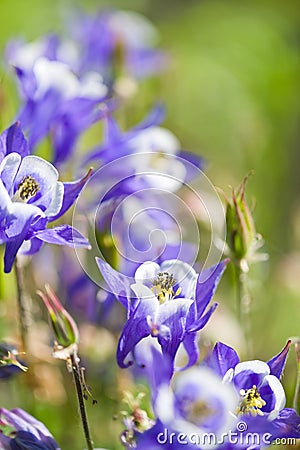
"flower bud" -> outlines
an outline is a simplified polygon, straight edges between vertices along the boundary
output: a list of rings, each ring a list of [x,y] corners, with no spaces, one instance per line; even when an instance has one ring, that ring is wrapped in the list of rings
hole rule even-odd
[[[77,346],[79,339],[79,332],[76,323],[69,313],[65,310],[57,297],[48,284],[45,286],[46,294],[38,290],[38,294],[42,299],[48,311],[55,337],[55,343],[53,356],[57,358],[66,360],[73,354],[77,354]]]
[[[264,253],[257,253],[257,250],[264,244],[262,237],[256,231],[252,213],[245,198],[245,186],[248,178],[248,174],[243,180],[237,191],[233,191],[232,200],[225,199],[227,203],[226,216],[227,235],[226,240],[233,262],[240,267],[243,272],[247,272],[249,263],[256,261],[263,261],[267,259],[268,255]]]
[[[233,255],[237,260],[241,260],[246,257],[252,243],[256,236],[255,225],[249,208],[245,198],[245,185],[248,177],[245,177],[236,193],[233,190],[232,201],[228,201],[226,213],[227,235],[227,243]]]

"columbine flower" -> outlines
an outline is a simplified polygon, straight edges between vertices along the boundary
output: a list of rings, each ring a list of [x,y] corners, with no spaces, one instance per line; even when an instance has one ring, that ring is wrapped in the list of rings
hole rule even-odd
[[[60,448],[49,431],[44,425],[44,424],[37,420],[22,409],[15,409],[9,410],[2,408],[0,410],[0,447],[4,450],[19,450],[24,449],[47,450],[60,450]]]
[[[167,449],[196,448],[216,448],[222,441],[222,433],[226,433],[235,424],[236,418],[229,412],[236,408],[238,399],[233,386],[222,384],[222,378],[209,368],[197,366],[175,376],[170,385],[170,361],[164,357],[156,350],[152,350],[153,365],[151,371],[150,381],[152,396],[153,408],[157,421],[153,428],[136,437],[137,443],[137,449],[150,450],[158,449],[162,447]]]
[[[223,382],[234,386],[239,396],[239,402],[235,411],[231,411],[240,419],[246,422],[248,427],[249,432],[272,433],[272,440],[278,437],[300,437],[300,418],[294,410],[288,408],[284,408],[286,399],[284,390],[281,384],[280,380],[285,364],[291,341],[290,340],[280,353],[267,362],[257,360],[240,362],[237,353],[230,347],[221,343],[216,344],[213,351],[206,360],[205,364],[223,377]]]
[[[102,113],[99,109],[99,105],[106,98],[108,90],[100,74],[95,72],[87,72],[78,77],[70,66],[70,45],[59,45],[58,37],[50,36],[34,43],[21,45],[19,43],[11,44],[8,54],[10,64],[14,66],[21,88],[24,104],[18,116],[24,128],[28,131],[30,149],[34,148],[49,132],[52,139],[54,151],[53,162],[57,164],[65,161],[71,156],[79,135],[96,121],[102,119]]]
[[[58,180],[59,173],[54,166],[40,157],[29,155],[26,141],[21,131],[18,122],[2,133],[0,137],[0,196],[1,200],[0,213],[0,243],[6,243],[6,249],[4,259],[5,265],[4,272],[10,272],[16,255],[25,240],[28,244],[27,248],[23,247],[23,252],[31,254],[37,251],[44,241],[61,245],[89,247],[89,243],[78,231],[67,225],[63,225],[50,229],[46,228],[47,223],[56,220],[71,206],[81,191],[91,172],[81,179],[70,183],[63,183]]]
[[[179,188],[183,182],[189,180],[199,173],[196,168],[203,168],[203,159],[182,150],[180,142],[175,135],[168,130],[157,125],[162,121],[164,114],[164,108],[158,104],[142,122],[126,132],[121,131],[116,121],[108,113],[104,118],[105,132],[103,144],[91,150],[86,158],[86,162],[95,161],[101,164],[106,164],[119,160],[119,164],[113,164],[105,166],[105,172],[100,171],[102,183],[107,177],[112,188],[114,184],[111,179],[120,176],[120,168],[122,168],[122,180],[117,179],[118,185],[105,198],[111,198],[124,193],[136,192],[142,188],[160,186],[161,189],[171,192]],[[121,157],[127,157],[124,161]]]
[[[164,355],[168,355],[173,363],[179,346],[183,343],[189,358],[187,367],[195,363],[198,358],[197,332],[205,326],[216,307],[216,302],[206,311],[208,305],[213,295],[228,261],[224,260],[218,264],[197,274],[189,264],[176,260],[165,261],[160,267],[157,263],[147,262],[141,265],[134,274],[136,283],[131,285],[130,279],[112,269],[107,263],[97,258],[99,268],[110,289],[127,309],[128,313],[128,319],[125,325],[118,344],[117,355],[118,364],[123,368],[127,367],[133,363],[132,354],[137,343],[148,336],[157,339]]]
[[[148,76],[162,70],[166,65],[166,55],[162,51],[152,48],[157,41],[158,33],[152,24],[143,16],[135,12],[107,10],[91,16],[80,14],[74,24],[74,34],[80,48],[82,70],[96,70],[103,74],[110,83],[120,76],[128,80],[128,75],[137,78]]]

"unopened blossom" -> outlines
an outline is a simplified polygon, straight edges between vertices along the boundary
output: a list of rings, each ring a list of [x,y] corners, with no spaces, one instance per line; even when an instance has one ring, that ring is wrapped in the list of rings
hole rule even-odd
[[[68,361],[71,355],[77,356],[79,333],[76,323],[70,314],[65,309],[56,295],[49,285],[45,285],[45,293],[38,290],[38,294],[42,299],[47,309],[51,323],[55,338],[54,352],[53,356],[57,358],[66,360]]]

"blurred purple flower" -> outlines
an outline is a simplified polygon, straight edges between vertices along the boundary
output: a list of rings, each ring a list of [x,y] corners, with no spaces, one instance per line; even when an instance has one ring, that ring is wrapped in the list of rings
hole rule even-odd
[[[160,50],[154,48],[158,38],[158,34],[154,26],[143,16],[135,12],[112,10],[106,10],[93,15],[86,15],[82,12],[75,17],[72,27],[74,37],[80,49],[81,59],[81,71],[91,70],[95,70],[103,75],[108,82],[113,83],[118,76],[128,76],[140,79],[157,73],[166,68],[168,61],[166,53]]]
[[[4,272],[10,272],[15,258],[25,240],[28,244],[27,248],[23,245],[22,252],[28,254],[36,253],[44,242],[62,245],[88,247],[89,243],[77,230],[68,225],[61,225],[50,229],[46,229],[47,223],[58,219],[73,204],[91,174],[91,171],[82,179],[69,183],[58,182],[58,172],[54,166],[40,157],[29,155],[27,143],[20,128],[19,123],[15,123],[1,134],[0,139],[0,196],[1,200],[0,213],[0,243],[6,244],[4,260],[5,265]]]
[[[96,121],[102,118],[102,112],[99,105],[105,100],[108,91],[100,74],[95,72],[86,72],[80,78],[73,72],[73,67],[69,65],[70,45],[73,49],[70,43],[63,48],[56,36],[52,35],[30,44],[22,44],[16,41],[11,43],[7,50],[7,57],[10,63],[14,66],[20,85],[24,103],[18,117],[29,136],[29,146],[32,150],[46,135],[50,133],[54,150],[53,162],[57,164],[66,161],[72,154],[79,135]]]
[[[60,448],[49,431],[44,425],[44,424],[37,420],[22,409],[15,409],[9,410],[2,408],[0,410],[0,443],[1,449],[6,450],[60,450]]]

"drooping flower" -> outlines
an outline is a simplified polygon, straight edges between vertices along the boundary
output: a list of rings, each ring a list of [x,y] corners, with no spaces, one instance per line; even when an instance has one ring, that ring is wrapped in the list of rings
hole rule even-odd
[[[49,431],[42,422],[39,421],[22,409],[15,409],[9,410],[2,408],[0,410],[0,445],[2,450],[23,450],[27,449],[34,450],[60,450],[60,448]]]
[[[20,128],[19,123],[15,123],[1,134],[0,139],[0,196],[1,200],[0,213],[0,244],[6,244],[4,260],[5,265],[4,270],[10,273],[15,257],[19,250],[24,253],[31,254],[39,250],[44,241],[60,245],[89,247],[89,243],[77,230],[68,225],[62,225],[52,228],[46,228],[47,224],[62,216],[74,202],[91,174],[91,172],[81,179],[70,183],[65,183],[58,181],[59,174],[54,166],[42,158],[29,154],[27,143]],[[26,245],[20,249],[25,240]]]
[[[118,343],[117,360],[120,367],[125,368],[133,364],[132,353],[137,343],[148,336],[157,339],[161,347],[163,354],[168,356],[173,363],[180,344],[184,345],[189,358],[187,366],[193,365],[197,361],[199,354],[197,342],[197,332],[203,328],[216,308],[217,302],[207,309],[209,304],[228,261],[225,260],[197,274],[189,264],[176,260],[165,261],[160,265],[149,261],[141,265],[134,274],[136,283],[132,284],[130,279],[112,269],[106,262],[97,258],[99,269],[109,288],[117,297],[120,302],[127,308],[128,318]]]

